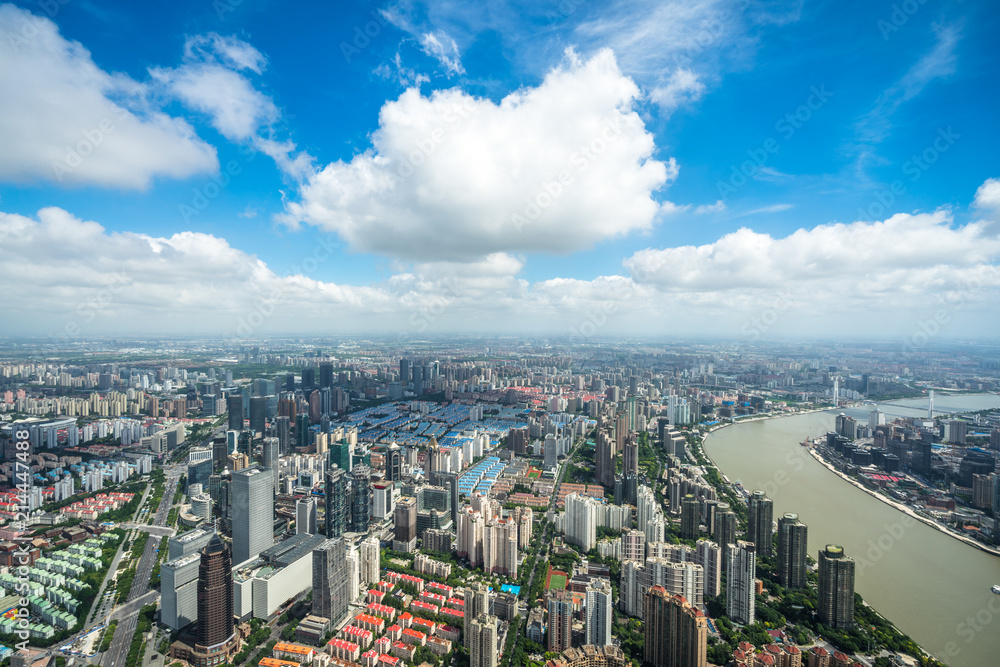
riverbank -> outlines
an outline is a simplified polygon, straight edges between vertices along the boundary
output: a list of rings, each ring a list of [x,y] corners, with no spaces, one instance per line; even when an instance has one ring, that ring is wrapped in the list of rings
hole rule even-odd
[[[911,508],[882,494],[876,492],[839,470],[821,456],[813,447],[808,447],[810,455],[827,469],[862,491],[920,522],[969,545],[996,556],[1000,556],[1000,550],[990,547],[956,532],[934,520],[920,515]]]

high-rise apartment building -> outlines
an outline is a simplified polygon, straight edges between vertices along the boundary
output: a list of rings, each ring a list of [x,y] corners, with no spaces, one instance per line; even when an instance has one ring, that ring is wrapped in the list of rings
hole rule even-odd
[[[557,653],[570,648],[571,643],[573,608],[573,598],[571,592],[565,589],[557,592],[550,591],[548,601],[548,626],[547,651]]]
[[[352,479],[352,497],[351,528],[352,532],[363,533],[368,532],[372,511],[372,493],[371,470],[367,465],[361,464],[353,468],[351,473]]]
[[[608,580],[594,579],[586,588],[585,592],[586,598],[585,644],[599,646],[603,646],[611,644],[612,605],[613,607],[612,589]]]
[[[827,545],[819,554],[818,564],[819,568],[817,612],[819,621],[830,627],[840,629],[851,629],[854,624],[854,612],[855,564],[854,560],[846,556],[843,547],[836,545]]]
[[[765,557],[770,557],[773,552],[773,501],[767,497],[763,491],[754,490],[748,503],[748,539],[754,543],[759,555]]]
[[[699,534],[700,512],[700,504],[698,500],[694,495],[688,494],[683,499],[681,505],[681,525],[680,530],[682,539],[696,540]]]
[[[296,534],[318,534],[317,515],[316,500],[313,498],[301,498],[296,501]]]
[[[644,617],[644,661],[656,667],[707,667],[707,648],[708,626],[705,615],[681,596],[669,594],[663,587],[654,586],[646,593]]]
[[[325,533],[328,538],[338,538],[348,531],[350,507],[349,500],[349,479],[347,473],[339,467],[335,467],[326,471],[325,476]]]
[[[470,623],[470,634],[468,642],[470,653],[469,661],[470,667],[497,667],[499,659],[499,653],[497,623],[497,617],[485,614],[481,614]]]
[[[735,622],[747,625],[755,623],[755,592],[756,548],[753,543],[740,540],[734,545],[727,545],[728,553],[726,604],[726,615]]]
[[[797,514],[787,513],[778,522],[777,574],[780,582],[783,586],[790,588],[802,588],[806,587],[807,557],[807,526],[800,522]]]
[[[589,551],[596,546],[596,538],[598,503],[594,498],[576,493],[566,495],[565,502],[564,531],[567,542],[580,546],[585,553]]]

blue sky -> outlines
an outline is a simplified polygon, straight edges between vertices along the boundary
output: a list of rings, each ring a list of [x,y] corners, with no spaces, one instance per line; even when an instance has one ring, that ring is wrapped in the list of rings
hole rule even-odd
[[[2,298],[28,315],[11,332],[71,337],[105,333],[196,332],[243,338],[272,333],[503,331],[587,336],[626,333],[779,336],[814,333],[908,337],[941,308],[949,318],[941,336],[995,336],[1000,185],[996,35],[1000,14],[989,2],[624,2],[368,3],[177,2],[164,6],[58,0],[0,5],[0,167],[0,268],[26,279]]]

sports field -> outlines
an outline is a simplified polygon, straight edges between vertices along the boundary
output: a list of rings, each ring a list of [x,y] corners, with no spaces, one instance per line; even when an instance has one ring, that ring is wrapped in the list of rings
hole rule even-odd
[[[568,580],[568,575],[564,572],[557,570],[553,570],[550,565],[547,573],[545,586],[546,590],[563,590],[566,588]]]

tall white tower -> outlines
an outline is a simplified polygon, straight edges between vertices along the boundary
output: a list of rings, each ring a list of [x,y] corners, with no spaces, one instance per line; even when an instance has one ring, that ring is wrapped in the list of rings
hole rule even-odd
[[[934,392],[934,390],[929,390],[929,397],[927,419],[933,419]]]
[[[835,378],[834,381],[832,394],[833,402],[835,406],[839,404],[839,378]]]

